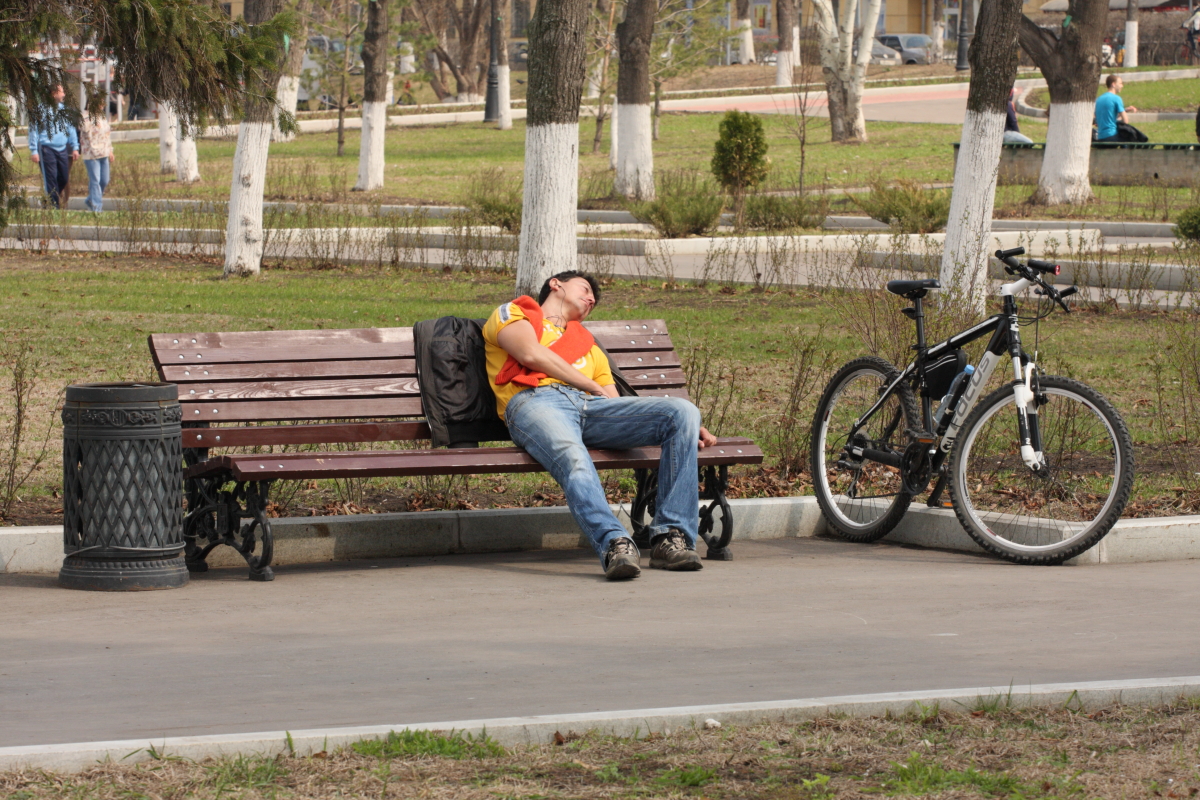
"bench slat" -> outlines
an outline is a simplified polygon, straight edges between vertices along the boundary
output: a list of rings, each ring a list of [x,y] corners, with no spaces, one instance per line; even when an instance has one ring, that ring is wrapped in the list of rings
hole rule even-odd
[[[229,422],[346,419],[396,417],[423,417],[420,397],[400,398],[386,398],[324,399],[187,403],[184,408],[183,421],[216,423]]]
[[[343,398],[376,396],[399,397],[420,396],[419,384],[416,377],[381,378],[364,379],[240,382],[186,385],[179,388],[180,401],[199,402],[235,400],[327,398]]]
[[[681,362],[677,354],[673,351],[668,352],[656,351],[632,351],[611,353],[611,362],[623,370],[645,369],[651,367],[659,368],[664,367],[681,367]]]
[[[296,362],[274,362],[235,364],[214,364],[199,368],[192,365],[183,366],[164,364],[162,371],[164,380],[182,384],[245,380],[279,380],[313,378],[399,377],[416,375],[415,359],[365,359],[350,361]]]
[[[157,351],[155,357],[161,366],[173,365],[180,366],[186,365],[201,366],[212,364],[254,363],[271,361],[284,362],[331,361],[369,359],[410,359],[415,357],[412,340],[404,342],[368,343],[300,344],[272,347],[234,347],[207,349],[176,349]]]
[[[429,440],[431,433],[426,422],[367,422],[361,423],[302,425],[271,425],[251,427],[183,428],[183,447],[188,448],[244,447],[251,446],[325,444],[357,442],[374,442],[416,440]]]
[[[406,476],[437,474],[487,474],[543,471],[542,466],[521,448],[509,447],[474,450],[411,450],[387,452],[295,453],[267,456],[219,456],[186,471],[185,477],[199,477],[227,470],[235,480],[286,480],[327,478],[332,476],[371,477]],[[699,452],[699,465],[757,464],[763,461],[762,450],[745,438],[727,438]],[[622,451],[612,450],[589,450],[597,469],[633,469],[658,467],[661,448],[647,447]]]
[[[256,349],[260,351],[310,346],[324,347],[341,345],[354,346],[364,344],[400,344],[412,342],[412,328],[391,327],[385,328],[342,329],[315,329],[167,334],[151,334],[150,339],[150,349],[161,351],[203,351],[215,349]]]

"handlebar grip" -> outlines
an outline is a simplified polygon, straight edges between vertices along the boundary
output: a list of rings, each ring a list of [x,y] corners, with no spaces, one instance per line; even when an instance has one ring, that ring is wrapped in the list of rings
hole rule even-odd
[[[994,253],[996,258],[1002,261],[1017,256],[1024,255],[1026,251],[1023,247],[1017,247],[1006,250],[998,250]]]
[[[1058,275],[1061,271],[1060,265],[1034,259],[1030,259],[1026,262],[1029,267],[1037,270],[1041,273]]]
[[[1072,286],[1059,293],[1059,298],[1065,298],[1075,294],[1078,292],[1078,288],[1076,286]]]

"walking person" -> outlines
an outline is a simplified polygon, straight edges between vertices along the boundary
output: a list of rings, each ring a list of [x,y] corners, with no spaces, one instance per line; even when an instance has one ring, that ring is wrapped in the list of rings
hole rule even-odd
[[[50,120],[46,122],[44,129],[34,120],[30,120],[28,141],[32,161],[40,166],[45,190],[52,206],[60,208],[60,199],[68,184],[71,164],[79,158],[79,137],[75,126],[69,122]],[[56,105],[54,110],[63,111],[65,94],[62,85],[54,85],[51,95]]]
[[[84,113],[79,133],[81,154],[89,181],[89,188],[85,206],[89,211],[97,213],[102,211],[103,195],[109,184],[110,176],[110,168],[115,156],[111,141],[111,128],[106,112],[96,116]]]

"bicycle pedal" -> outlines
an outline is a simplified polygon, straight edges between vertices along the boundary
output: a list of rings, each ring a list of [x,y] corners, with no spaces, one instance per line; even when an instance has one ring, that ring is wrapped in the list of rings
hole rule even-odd
[[[947,500],[942,500],[937,506],[943,509],[952,509],[953,505],[951,501]]]
[[[936,442],[936,435],[927,431],[910,429],[906,431],[910,438],[918,442],[926,444]]]

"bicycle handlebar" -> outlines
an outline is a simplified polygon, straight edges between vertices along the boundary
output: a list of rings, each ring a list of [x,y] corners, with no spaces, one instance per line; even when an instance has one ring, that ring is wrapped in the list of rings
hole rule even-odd
[[[1064,299],[1078,292],[1077,287],[1072,286],[1060,292],[1040,277],[1045,274],[1059,275],[1061,271],[1060,265],[1035,259],[1028,259],[1024,265],[1016,260],[1016,256],[1025,254],[1025,249],[1021,247],[1004,250],[997,250],[994,255],[999,260],[1005,264],[1005,271],[1011,274],[1018,274],[1041,287],[1038,293],[1049,297],[1067,313],[1071,312]]]

